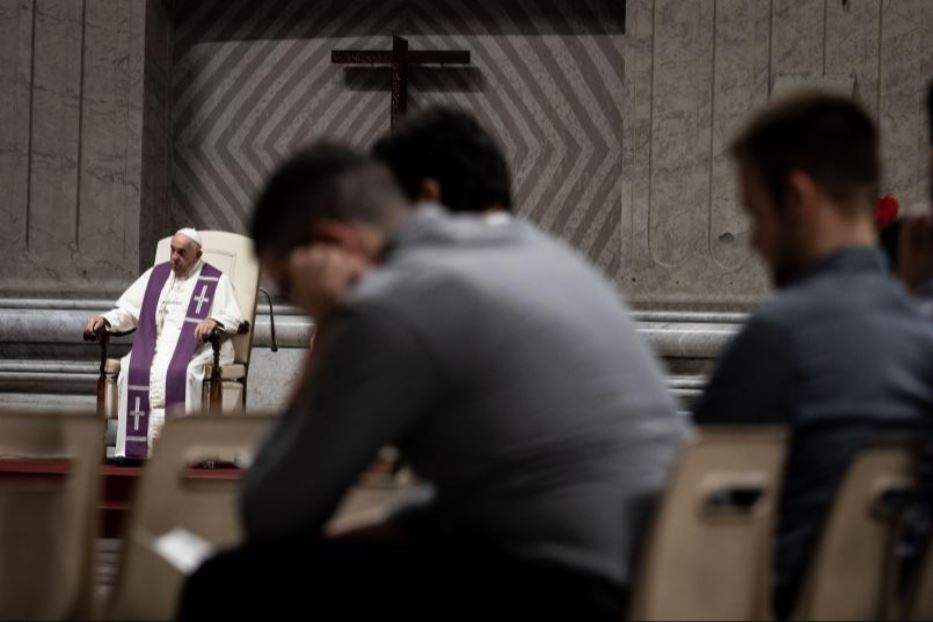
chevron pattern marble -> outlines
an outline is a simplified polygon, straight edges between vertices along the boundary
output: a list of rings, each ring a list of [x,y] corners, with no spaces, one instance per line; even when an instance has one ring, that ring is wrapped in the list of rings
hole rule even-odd
[[[251,201],[267,173],[294,148],[317,137],[336,137],[365,147],[389,128],[389,71],[383,68],[334,66],[329,60],[332,49],[389,49],[393,33],[409,38],[411,49],[466,49],[473,55],[470,67],[416,67],[410,72],[409,111],[435,103],[456,104],[474,112],[498,137],[512,166],[517,211],[571,243],[613,275],[619,270],[620,242],[623,82],[622,43],[624,3],[617,0],[518,0],[468,3],[455,0],[389,0],[378,2],[210,0],[180,4],[177,15],[172,88],[173,161],[172,166],[172,213],[175,224],[244,231]]]

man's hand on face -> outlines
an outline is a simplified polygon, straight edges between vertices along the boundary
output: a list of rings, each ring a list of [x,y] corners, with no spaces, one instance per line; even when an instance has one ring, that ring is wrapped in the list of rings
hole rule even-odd
[[[293,250],[288,259],[288,268],[291,300],[306,312],[318,323],[323,323],[335,306],[341,303],[355,284],[366,271],[366,263],[360,258],[333,245],[321,244],[313,244]]]
[[[212,332],[219,324],[213,319],[204,319],[197,324],[194,330],[197,338],[200,343],[206,341]]]
[[[104,327],[109,327],[109,322],[104,318],[100,316],[90,318],[87,322],[84,333],[85,337],[91,339],[95,338],[97,331]]]
[[[902,281],[909,289],[914,290],[933,278],[933,224],[929,215],[908,218],[903,221],[898,246],[898,273]]]

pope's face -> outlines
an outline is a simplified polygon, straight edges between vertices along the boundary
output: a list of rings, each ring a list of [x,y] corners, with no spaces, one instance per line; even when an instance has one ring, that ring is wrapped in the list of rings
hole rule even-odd
[[[179,277],[186,276],[196,264],[201,255],[201,251],[199,247],[193,240],[182,234],[175,234],[172,239],[170,245],[171,250],[170,257],[170,261],[174,274]]]

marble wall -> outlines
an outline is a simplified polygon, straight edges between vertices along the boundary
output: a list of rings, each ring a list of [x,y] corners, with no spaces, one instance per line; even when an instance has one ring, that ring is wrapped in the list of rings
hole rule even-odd
[[[156,55],[145,48],[162,5],[160,0],[113,2],[109,0],[0,0],[0,246],[0,293],[54,295],[119,291],[140,269],[140,255],[149,256],[158,211],[142,208],[149,197],[142,196],[144,127],[144,68]]]
[[[73,301],[3,298],[0,302],[0,408],[43,410],[51,407],[57,409],[93,410],[96,406],[95,395],[100,349],[98,344],[84,343],[79,337],[86,318],[109,309],[112,301],[95,299]],[[306,355],[311,329],[310,322],[293,308],[278,308],[276,324],[279,348],[277,352],[271,352],[270,318],[265,309],[259,309],[249,374],[248,406],[252,411],[276,410],[282,405]],[[130,338],[118,338],[110,345],[109,356],[118,358],[129,352]]]
[[[142,79],[144,90],[143,104],[142,167],[140,200],[141,208],[139,231],[139,262],[141,268],[150,265],[157,241],[173,232],[169,207],[171,198],[170,187],[171,139],[171,108],[170,85],[172,69],[172,52],[174,28],[169,10],[162,0],[146,0],[147,14],[145,26],[145,60]]]
[[[746,308],[768,294],[765,274],[748,247],[748,226],[736,200],[728,143],[754,110],[793,89],[810,86],[847,93],[859,99],[881,126],[885,173],[882,191],[896,194],[907,210],[921,210],[925,201],[925,137],[922,104],[924,84],[933,74],[933,46],[923,45],[933,34],[933,3],[920,0],[885,2],[878,0],[640,0],[618,1],[461,3],[456,1],[398,0],[337,5],[278,0],[260,6],[216,1],[189,4],[178,15],[173,82],[174,154],[172,173],[174,219],[242,230],[250,200],[265,173],[293,147],[320,135],[335,135],[365,146],[388,127],[386,71],[337,67],[329,63],[328,51],[338,48],[387,48],[389,32],[408,36],[413,48],[472,50],[470,69],[413,69],[410,95],[413,109],[434,102],[454,103],[474,111],[498,136],[513,167],[517,211],[574,245],[613,277],[635,306],[648,309]]]
[[[150,258],[155,241],[180,223],[242,230],[250,202],[265,173],[297,144],[326,133],[365,145],[388,127],[387,71],[369,68],[348,69],[330,64],[329,50],[341,47],[384,48],[391,32],[409,36],[413,48],[471,49],[471,67],[415,69],[411,79],[411,108],[442,100],[473,109],[497,134],[512,162],[519,211],[568,241],[604,268],[636,306],[648,309],[742,308],[767,294],[767,282],[748,248],[748,226],[737,204],[726,146],[750,113],[776,95],[805,84],[853,93],[880,123],[885,169],[883,191],[894,193],[908,210],[922,209],[926,197],[923,87],[933,70],[933,3],[923,0],[608,0],[474,3],[397,0],[344,3],[279,0],[258,3],[247,0],[0,0],[0,278],[0,293],[80,296],[118,293]]]
[[[619,273],[622,134],[624,4],[616,0],[563,0],[552,2],[429,0],[387,0],[340,3],[274,0],[261,3],[221,0],[182,4],[177,14],[173,77],[173,216],[179,225],[189,221],[200,227],[244,231],[251,203],[266,174],[294,148],[321,136],[338,137],[365,148],[389,129],[389,68],[335,66],[329,57],[333,49],[389,49],[392,33],[408,38],[411,49],[470,50],[472,63],[465,67],[412,67],[409,71],[409,111],[440,102],[470,109],[496,134],[512,165],[516,210],[573,244],[611,274]]]
[[[411,73],[411,108],[434,102],[456,103],[475,111],[498,136],[512,162],[519,211],[574,245],[603,268],[637,309],[642,335],[668,363],[672,389],[688,398],[697,394],[713,357],[744,320],[740,312],[769,293],[762,269],[748,250],[748,226],[737,203],[727,149],[730,139],[757,107],[798,86],[814,85],[852,94],[864,104],[881,127],[884,191],[894,193],[908,211],[925,209],[927,136],[922,95],[933,70],[933,2],[918,0],[510,0],[468,3],[451,0],[368,0],[350,3],[300,0],[0,0],[0,404],[64,403],[85,404],[93,385],[95,351],[78,340],[85,315],[102,309],[150,262],[156,240],[181,224],[240,229],[261,176],[298,143],[326,132],[364,145],[388,128],[388,82],[384,69],[334,67],[328,58],[331,48],[388,48],[390,33],[407,35],[413,48],[469,49],[474,57],[469,68],[429,68]],[[292,334],[279,354],[270,354],[260,336],[252,373],[251,404],[262,409],[279,404],[303,354],[311,324],[299,315],[286,313]]]
[[[756,108],[791,89],[810,85],[849,93],[858,98],[880,125],[884,172],[882,192],[896,194],[905,210],[925,210],[928,195],[926,178],[927,136],[923,108],[924,90],[933,73],[933,3],[922,0],[714,0],[628,0],[624,59],[626,86],[622,211],[622,267],[618,275],[621,287],[639,307],[658,308],[667,305],[696,309],[711,304],[740,308],[761,298],[768,290],[762,270],[748,248],[748,227],[736,200],[732,168],[727,155],[729,141]]]
[[[0,408],[39,410],[51,409],[94,410],[100,347],[96,344],[84,343],[79,336],[87,318],[111,308],[112,299],[90,299],[67,301],[58,299],[0,298]],[[704,373],[718,350],[734,335],[744,318],[736,313],[703,314],[649,311],[636,313],[640,335],[668,364],[670,390],[688,406],[702,388]],[[287,399],[298,376],[313,329],[311,322],[295,308],[277,304],[275,314],[277,351],[272,351],[271,318],[265,305],[260,305],[256,318],[256,328],[249,370],[248,409],[258,412],[279,410]],[[110,356],[118,358],[128,351],[130,342],[125,336],[111,343]]]

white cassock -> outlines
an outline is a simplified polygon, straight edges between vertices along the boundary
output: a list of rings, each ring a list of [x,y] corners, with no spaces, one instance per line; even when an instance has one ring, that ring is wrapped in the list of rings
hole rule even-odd
[[[194,288],[204,262],[200,261],[184,278],[171,273],[161,291],[156,310],[156,343],[150,375],[150,422],[148,433],[150,450],[153,439],[157,438],[165,419],[165,384],[166,374],[182,329],[194,330],[194,326],[184,321]],[[150,268],[129,287],[118,300],[115,309],[103,314],[114,332],[124,332],[136,328],[152,268]],[[220,275],[207,318],[217,321],[227,332],[235,332],[243,318],[237,303],[232,283],[224,273]],[[206,342],[199,346],[187,368],[185,412],[190,413],[200,409],[205,365],[214,361],[210,343]],[[122,358],[118,382],[118,423],[115,456],[122,457],[126,455],[127,403],[127,381],[129,370],[129,354]],[[233,363],[234,353],[232,343],[228,340],[221,345],[220,364]]]

